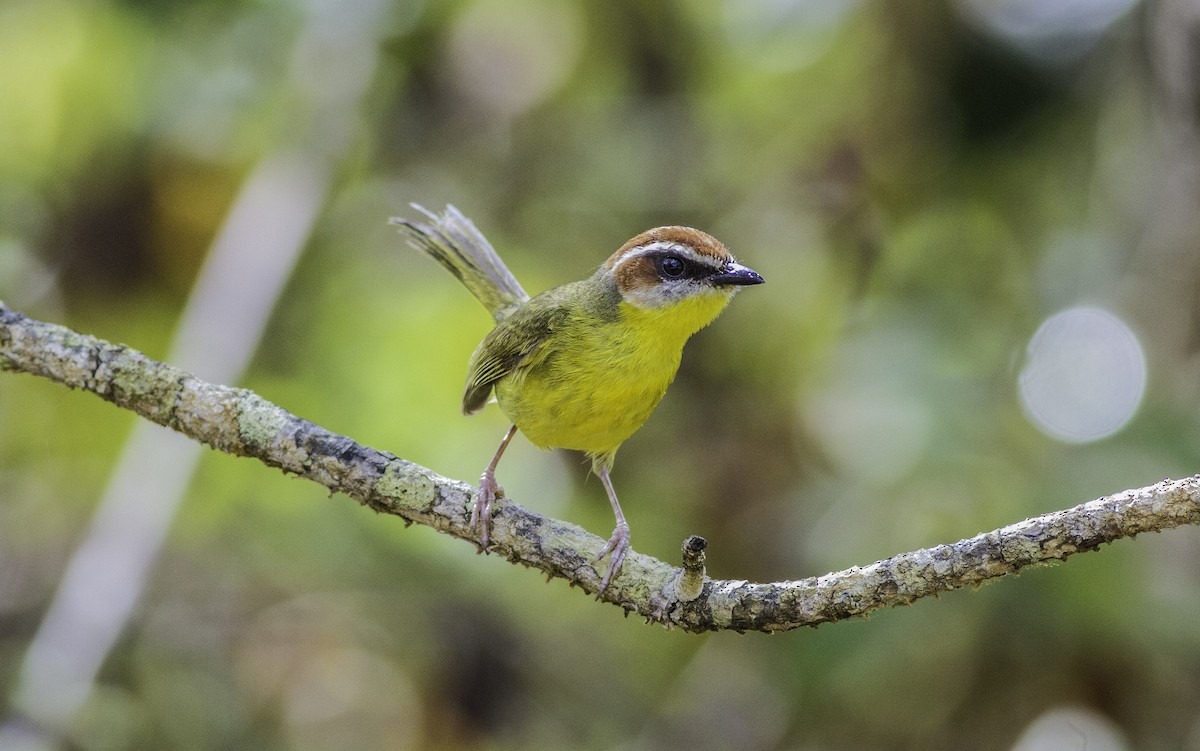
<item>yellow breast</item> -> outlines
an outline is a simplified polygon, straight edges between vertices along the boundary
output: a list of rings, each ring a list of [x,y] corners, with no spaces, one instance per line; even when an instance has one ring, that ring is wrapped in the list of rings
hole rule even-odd
[[[645,422],[674,378],[680,362],[683,346],[691,335],[712,321],[729,301],[731,294],[713,293],[686,299],[660,309],[643,309],[621,302],[618,316],[612,321],[598,320],[582,311],[569,317],[541,351],[523,367],[496,383],[495,393],[501,409],[533,443],[544,448],[559,447],[585,451],[601,464],[610,464],[617,448]]]

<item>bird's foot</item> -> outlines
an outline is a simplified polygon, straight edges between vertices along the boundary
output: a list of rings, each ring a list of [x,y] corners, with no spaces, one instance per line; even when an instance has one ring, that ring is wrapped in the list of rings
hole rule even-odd
[[[490,543],[490,532],[492,509],[496,499],[504,496],[504,489],[497,484],[493,473],[485,471],[480,480],[480,486],[472,510],[470,521],[470,527],[479,537],[480,552],[486,551]]]
[[[612,579],[617,575],[630,548],[630,527],[622,521],[617,525],[608,541],[593,561],[594,564],[611,553],[611,557],[608,568],[601,581],[597,594],[597,599],[601,596]]]

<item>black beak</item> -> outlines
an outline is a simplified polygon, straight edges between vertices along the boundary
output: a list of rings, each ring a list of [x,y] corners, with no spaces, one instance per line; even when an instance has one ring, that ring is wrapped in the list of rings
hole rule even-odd
[[[753,270],[740,264],[731,262],[720,272],[706,277],[710,283],[717,286],[728,285],[745,286],[765,283],[763,277]]]

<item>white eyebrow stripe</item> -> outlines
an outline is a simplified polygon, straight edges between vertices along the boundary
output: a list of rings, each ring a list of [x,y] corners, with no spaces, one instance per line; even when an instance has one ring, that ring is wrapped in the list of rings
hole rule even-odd
[[[699,253],[692,247],[674,242],[661,240],[632,248],[624,253],[613,266],[614,272],[627,261],[656,252],[672,252],[685,257],[695,262],[709,267],[719,271],[724,268],[724,262],[712,256]]]

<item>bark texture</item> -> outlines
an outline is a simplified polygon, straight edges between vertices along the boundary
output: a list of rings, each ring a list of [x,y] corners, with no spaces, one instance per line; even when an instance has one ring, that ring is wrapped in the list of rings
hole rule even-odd
[[[1193,476],[1117,493],[1070,508],[1028,519],[954,543],[905,553],[866,565],[807,579],[768,583],[708,579],[704,574],[704,540],[693,536],[684,542],[682,568],[632,551],[602,598],[661,625],[699,632],[723,629],[774,632],[842,620],[1021,571],[1027,565],[1062,559],[1125,537],[1200,522],[1200,477]],[[368,507],[478,544],[469,524],[474,487],[324,429],[244,389],[208,383],[132,349],[29,318],[0,302],[0,370],[28,373],[86,391],[223,452],[253,458],[346,495]],[[601,576],[589,563],[606,541],[572,524],[543,516],[501,498],[493,518],[491,552],[595,593]]]

